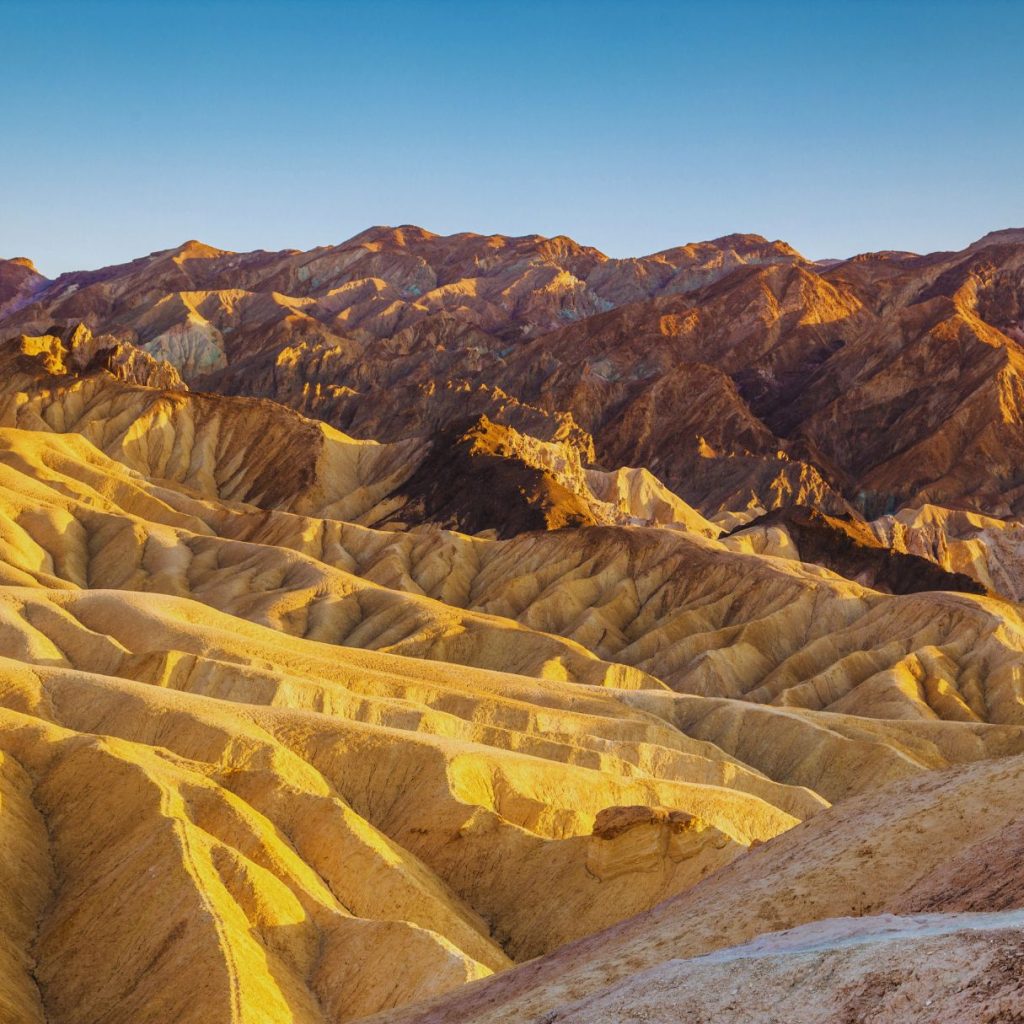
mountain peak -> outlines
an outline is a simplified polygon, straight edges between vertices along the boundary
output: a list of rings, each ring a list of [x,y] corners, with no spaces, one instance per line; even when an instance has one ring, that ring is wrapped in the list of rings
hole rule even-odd
[[[802,258],[800,253],[795,248],[785,241],[778,239],[771,241],[759,234],[753,233],[732,233],[710,240],[710,244],[720,248],[728,248],[740,253],[762,250],[768,248],[775,250],[781,255],[785,255]]]
[[[224,250],[214,247],[195,239],[189,239],[170,251],[175,258],[189,259],[194,258],[213,258],[231,254],[231,250]]]
[[[379,248],[385,245],[404,248],[412,243],[430,241],[441,236],[417,225],[405,224],[400,226],[377,225],[368,228],[352,237],[342,244],[346,247],[359,245]]]
[[[1024,227],[999,229],[989,232],[971,244],[967,249],[972,250],[992,245],[1024,245]]]

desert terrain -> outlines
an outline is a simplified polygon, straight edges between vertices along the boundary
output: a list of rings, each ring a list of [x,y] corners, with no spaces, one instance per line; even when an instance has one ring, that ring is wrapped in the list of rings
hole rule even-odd
[[[438,235],[410,225],[372,228],[334,247],[236,253],[193,241],[116,266],[45,278],[27,257],[0,260],[0,879],[0,1020],[30,1024],[343,1024],[591,1024],[595,1022],[1013,1024],[1024,1020],[1024,351],[1024,229],[994,231],[961,251],[872,253],[812,262],[785,242],[738,234],[621,260],[562,236]]]

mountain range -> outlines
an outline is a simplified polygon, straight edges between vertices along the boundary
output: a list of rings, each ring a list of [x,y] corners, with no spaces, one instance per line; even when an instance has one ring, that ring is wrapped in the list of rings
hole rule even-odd
[[[386,1021],[563,1024],[599,1021],[1008,1022],[1024,1019],[1024,817],[1024,228],[993,232],[961,251],[810,261],[784,242],[739,234],[617,260],[563,236],[439,235],[409,226],[372,228],[335,247],[236,254],[194,241],[122,265],[46,278],[25,258],[0,261],[0,871],[9,899],[0,904],[0,1019],[36,1024]]]

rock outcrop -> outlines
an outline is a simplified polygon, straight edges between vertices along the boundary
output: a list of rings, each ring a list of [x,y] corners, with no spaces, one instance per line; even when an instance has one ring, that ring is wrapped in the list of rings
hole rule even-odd
[[[56,377],[84,377],[98,371],[105,371],[118,380],[158,389],[188,391],[187,386],[173,364],[156,358],[134,345],[108,336],[94,336],[85,324],[79,323],[62,330],[56,327],[49,333],[39,336],[22,335],[14,340],[14,352],[36,365],[28,367],[30,371],[41,368],[46,374]]]

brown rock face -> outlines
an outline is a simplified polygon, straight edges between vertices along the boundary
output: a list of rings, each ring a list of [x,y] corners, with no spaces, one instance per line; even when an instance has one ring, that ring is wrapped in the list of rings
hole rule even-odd
[[[7,260],[0,259],[0,316],[12,313],[31,300],[34,295],[43,289],[48,282],[45,277],[37,272],[31,260],[20,257]]]
[[[687,812],[660,807],[630,806],[605,808],[595,818],[593,836],[601,840],[613,840],[630,830],[639,826],[654,825],[664,825],[670,832],[677,833],[695,827],[697,819]]]
[[[0,332],[39,335],[52,324],[80,319],[176,365],[186,379],[207,389],[275,398],[352,434],[386,441],[437,433],[479,415],[544,440],[554,439],[570,416],[604,468],[640,463],[706,514],[739,515],[802,503],[840,514],[848,501],[869,517],[927,501],[1004,515],[1024,509],[1021,447],[1024,244],[1018,231],[996,232],[960,253],[882,253],[812,265],[783,243],[734,235],[630,260],[614,260],[564,237],[440,236],[409,226],[371,229],[336,247],[300,252],[235,254],[193,242],[117,267],[14,288],[21,297],[1,315]],[[8,277],[32,273],[18,262],[6,265]]]
[[[603,882],[621,876],[663,871],[666,866],[708,855],[723,862],[743,852],[728,836],[688,812],[660,807],[631,806],[605,808],[596,816],[591,840],[587,853],[586,868],[589,874]],[[731,855],[720,855],[715,851],[730,851]]]

